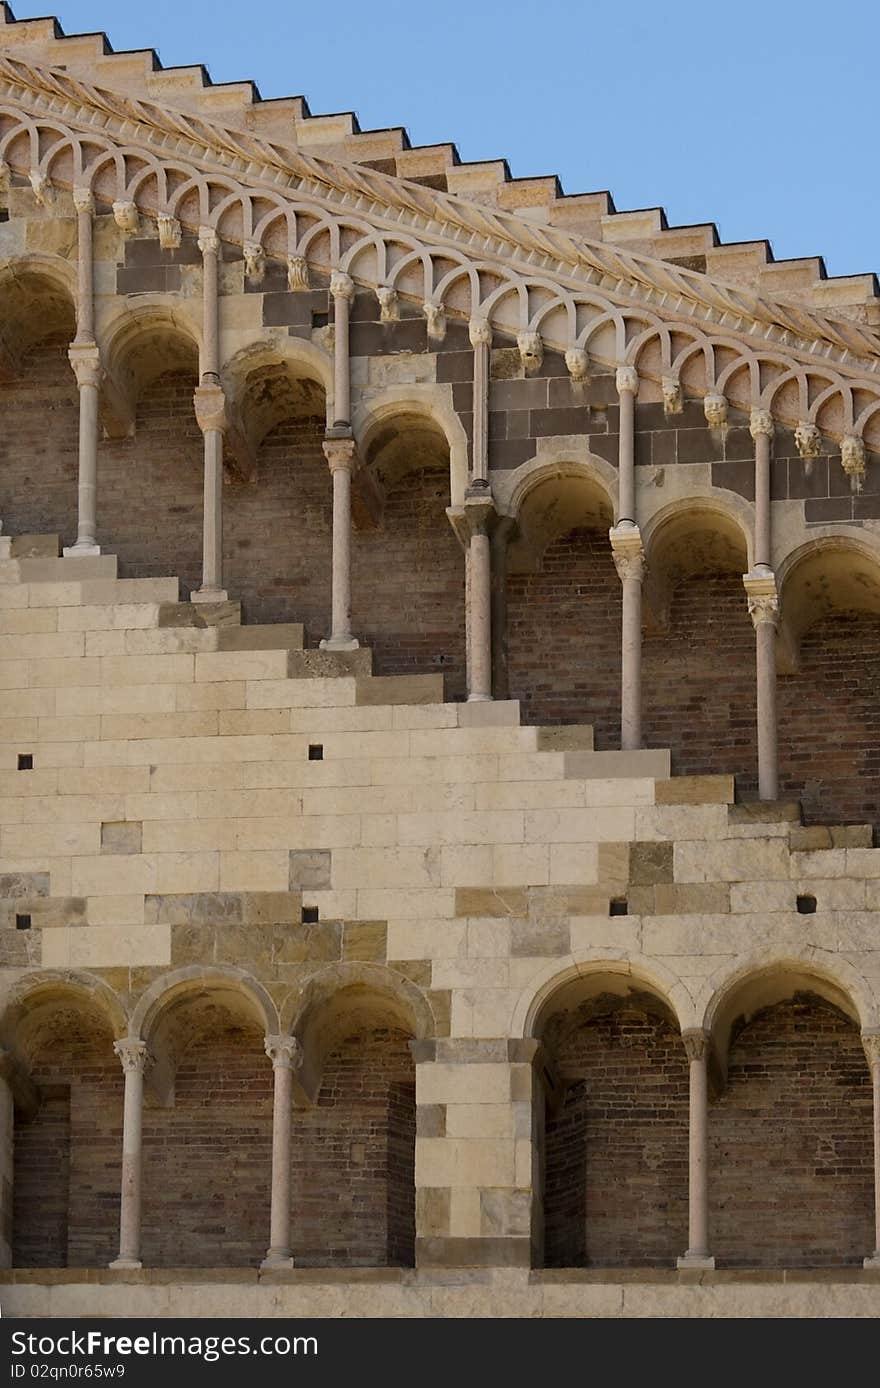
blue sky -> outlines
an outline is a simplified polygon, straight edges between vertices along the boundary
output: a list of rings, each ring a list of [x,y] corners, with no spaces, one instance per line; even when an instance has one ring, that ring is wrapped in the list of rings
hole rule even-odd
[[[880,270],[880,179],[877,172],[876,70],[880,22],[877,0],[743,0],[723,5],[707,0],[580,0],[435,0],[375,0],[329,0],[325,3],[158,0],[138,7],[113,0],[57,0],[54,10],[68,33],[104,28],[116,49],[153,46],[166,66],[204,61],[215,81],[254,78],[264,96],[305,94],[314,113],[355,109],[363,128],[405,125],[414,145],[454,141],[465,161],[506,157],[515,176],[558,173],[567,193],[609,188],[619,209],[663,205],[672,224],[715,220],[724,241],[769,238],[777,258],[824,254],[830,275]],[[51,1],[12,0],[17,18],[51,13]]]

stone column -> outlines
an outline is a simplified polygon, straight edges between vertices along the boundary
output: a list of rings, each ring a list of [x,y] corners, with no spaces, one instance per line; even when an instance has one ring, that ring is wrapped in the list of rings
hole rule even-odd
[[[744,576],[749,612],[755,628],[756,642],[757,720],[758,767],[759,799],[774,802],[778,797],[778,764],[776,698],[776,636],[779,618],[779,606],[775,576],[769,569],[762,573],[752,573]]]
[[[864,1268],[869,1269],[880,1269],[880,1029],[862,1032],[862,1040],[871,1075],[873,1098],[874,1195],[875,1233],[875,1247],[873,1252],[864,1259]]]
[[[293,1267],[293,1259],[290,1246],[290,1153],[293,1073],[301,1067],[302,1053],[298,1040],[291,1036],[269,1035],[265,1039],[266,1054],[272,1061],[274,1079],[270,1246],[261,1265],[264,1270]]]
[[[201,587],[191,593],[191,601],[198,603],[218,603],[227,601],[227,593],[223,587],[222,568],[223,518],[222,514],[223,458],[223,438],[228,425],[225,396],[220,384],[211,382],[204,380],[194,393],[194,405],[196,418],[204,438],[203,562]]]
[[[115,1042],[114,1050],[121,1062],[125,1076],[120,1227],[120,1249],[118,1258],[109,1265],[114,1269],[139,1269],[142,1265],[140,1257],[141,1196],[142,1176],[142,1116],[144,1075],[151,1061],[146,1045],[142,1040],[130,1037]]]
[[[322,650],[350,651],[359,648],[359,641],[351,634],[351,482],[356,453],[354,440],[347,433],[338,437],[325,439],[323,446],[332,477],[333,493],[332,576],[332,616],[330,637],[320,642]]]
[[[494,698],[509,699],[509,679],[507,649],[507,550],[517,528],[513,517],[500,516],[495,524],[490,537],[491,553],[491,589],[492,593],[491,612],[492,682]]]
[[[490,323],[484,318],[471,318],[469,325],[469,337],[474,353],[473,382],[473,435],[471,477],[474,485],[488,480],[488,430],[489,360],[492,335]]]
[[[702,1029],[688,1029],[681,1034],[689,1063],[689,1222],[688,1247],[685,1255],[677,1260],[677,1268],[711,1270],[716,1266],[708,1248],[708,1066],[709,1038]]]
[[[640,532],[636,525],[613,527],[609,533],[615,566],[622,583],[621,676],[621,746],[623,750],[639,749],[642,744],[641,713],[642,587],[646,567]]]
[[[96,539],[97,457],[99,434],[99,391],[103,375],[94,329],[93,250],[93,224],[94,202],[91,190],[77,187],[72,193],[77,215],[77,331],[68,353],[76,377],[79,394],[79,460],[77,541],[63,550],[65,557],[93,556],[101,553]]]
[[[638,374],[633,366],[620,366],[616,373],[616,385],[619,397],[619,429],[618,480],[619,494],[617,528],[636,524],[635,503],[635,406],[639,385]]]
[[[465,519],[468,533],[467,632],[467,667],[468,701],[488,701],[492,699],[492,597],[490,524],[495,512],[489,482],[483,481],[467,489],[465,497]]]
[[[349,329],[350,306],[354,296],[354,284],[349,275],[335,270],[331,275],[330,290],[334,308],[334,428],[350,428],[351,418],[350,389]]]
[[[750,417],[750,432],[755,444],[755,516],[753,570],[760,572],[768,570],[772,567],[770,483],[771,444],[774,430],[773,416],[769,411],[753,408]]]
[[[12,1059],[8,1051],[0,1049],[0,1267],[7,1268],[12,1266],[13,1175],[14,1128],[14,1105],[11,1079]]]

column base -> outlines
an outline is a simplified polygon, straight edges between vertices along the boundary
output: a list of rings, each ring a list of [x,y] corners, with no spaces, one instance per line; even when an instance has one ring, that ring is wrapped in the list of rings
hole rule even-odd
[[[264,1270],[268,1271],[289,1269],[294,1267],[294,1260],[291,1254],[285,1250],[274,1250],[270,1249],[260,1265],[260,1271]]]
[[[144,1266],[140,1260],[120,1257],[112,1262],[108,1265],[110,1270],[139,1270]]]
[[[699,1270],[703,1271],[716,1269],[714,1256],[689,1252],[677,1259],[676,1264],[677,1269],[681,1271]]]
[[[880,1271],[880,1247],[870,1255],[865,1257],[863,1261],[863,1268],[866,1270],[875,1270]]]
[[[332,635],[330,638],[322,639],[319,644],[320,649],[328,651],[350,652],[360,648],[358,639],[351,636],[334,637]]]
[[[78,541],[72,546],[62,548],[62,556],[75,558],[82,557],[93,557],[100,556],[102,552],[100,547],[96,544],[82,543]]]
[[[467,702],[492,702],[494,697],[490,694],[482,693],[472,693],[467,695]]]
[[[224,603],[228,601],[228,596],[227,591],[219,588],[202,588],[192,591],[190,595],[190,602],[194,603],[215,604]]]

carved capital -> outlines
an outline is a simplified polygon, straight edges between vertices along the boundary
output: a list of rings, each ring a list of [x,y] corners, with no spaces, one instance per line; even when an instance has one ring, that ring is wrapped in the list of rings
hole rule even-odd
[[[864,1052],[871,1071],[880,1070],[880,1030],[867,1030],[862,1032],[861,1037]]]
[[[523,331],[517,335],[517,345],[525,371],[533,371],[538,369],[542,363],[544,350],[541,335],[533,331]]]
[[[53,201],[54,191],[46,175],[38,170],[30,170],[29,179],[37,204],[43,207],[49,207]]]
[[[136,234],[139,228],[139,213],[136,204],[132,201],[121,200],[113,203],[112,209],[116,225],[126,234]]]
[[[430,300],[423,303],[423,309],[427,322],[427,329],[428,337],[435,340],[443,340],[446,332],[446,317],[443,305]]]
[[[634,366],[622,365],[616,369],[615,382],[618,395],[627,392],[637,396],[639,388],[639,376]]]
[[[226,397],[220,385],[199,385],[194,391],[194,408],[198,425],[203,433],[214,432],[225,433],[229,426],[226,410]]]
[[[492,328],[487,319],[480,317],[472,317],[469,321],[468,329],[470,344],[475,348],[481,345],[491,346],[492,338]]]
[[[774,626],[778,626],[780,611],[775,575],[771,572],[763,573],[744,574],[743,581],[747,599],[749,614],[756,629],[763,623],[770,623]]]
[[[200,226],[198,233],[197,243],[203,257],[212,254],[217,255],[219,252],[219,238],[216,230],[208,226]]]
[[[677,377],[665,376],[661,380],[664,414],[669,415],[675,415],[682,412],[682,394],[680,381]]]
[[[340,271],[332,271],[330,281],[330,294],[335,299],[344,299],[350,302],[354,299],[355,290],[353,281],[347,273]]]
[[[265,1049],[267,1056],[271,1059],[274,1069],[287,1069],[295,1071],[301,1068],[303,1057],[302,1048],[299,1042],[295,1037],[286,1035],[266,1035],[265,1040]]]
[[[287,260],[288,274],[288,287],[292,290],[307,290],[310,286],[309,273],[307,261],[301,256],[289,256]]]
[[[795,441],[800,457],[806,459],[813,459],[818,456],[821,446],[821,434],[816,425],[802,420],[797,425],[794,432]]]
[[[682,1031],[681,1035],[684,1048],[689,1061],[704,1061],[708,1058],[709,1046],[709,1038],[706,1032],[701,1028],[689,1028]]]
[[[622,582],[628,579],[643,580],[646,570],[646,559],[639,528],[634,525],[612,527],[609,531],[609,537],[612,549],[612,555],[616,570]]]
[[[760,437],[772,438],[774,433],[774,420],[770,411],[757,408],[751,408],[749,428],[751,436],[755,441]]]
[[[379,286],[376,291],[378,301],[380,309],[380,322],[385,323],[396,322],[399,318],[399,304],[397,291],[391,287]]]
[[[119,1059],[125,1074],[145,1074],[152,1063],[152,1058],[144,1041],[137,1038],[128,1037],[114,1042],[114,1051]]]
[[[490,484],[486,481],[479,481],[466,488],[463,517],[468,536],[487,534],[490,522],[496,513]]]
[[[340,469],[352,471],[355,465],[356,453],[356,445],[353,438],[345,437],[346,438],[328,439],[323,440],[323,449],[331,474]]]
[[[90,188],[81,186],[75,186],[72,191],[72,196],[75,209],[78,214],[86,214],[93,215],[95,210],[95,204],[93,195]]]
[[[259,282],[264,278],[266,264],[266,259],[264,250],[260,242],[249,240],[243,243],[243,252],[245,264],[245,275],[249,280]]]
[[[79,388],[90,386],[96,389],[100,387],[104,375],[98,347],[93,343],[79,343],[73,342],[68,349],[68,357],[76,378]]]
[[[711,392],[704,397],[704,414],[709,428],[720,429],[727,425],[728,405],[725,395],[715,392]]]
[[[588,354],[583,348],[571,347],[565,351],[565,363],[571,377],[576,382],[584,381],[589,373],[589,359]]]
[[[844,471],[850,479],[853,492],[860,490],[865,471],[866,456],[863,438],[853,435],[845,435],[841,442],[841,461]]]
[[[161,213],[157,217],[159,240],[162,249],[175,249],[180,246],[182,237],[182,229],[179,220],[168,213]]]

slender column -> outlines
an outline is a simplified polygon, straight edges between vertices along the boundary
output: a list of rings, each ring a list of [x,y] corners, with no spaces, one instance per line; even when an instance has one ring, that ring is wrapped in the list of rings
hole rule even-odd
[[[685,1255],[677,1260],[678,1269],[713,1269],[715,1264],[708,1247],[708,1064],[709,1039],[702,1029],[688,1029],[681,1034],[689,1063],[689,1220],[688,1247]]]
[[[354,296],[354,284],[350,277],[342,272],[336,271],[331,274],[330,290],[334,307],[334,428],[349,428],[351,421],[350,386],[349,332],[350,306]]]
[[[201,373],[202,384],[219,383],[219,237],[212,228],[202,227],[199,232],[198,245],[202,254],[203,274],[203,335]]]
[[[228,600],[222,581],[222,525],[223,437],[228,425],[225,406],[225,395],[219,384],[206,383],[204,381],[194,392],[194,405],[197,421],[204,437],[203,561],[201,588],[191,593],[191,601],[199,603],[218,603]]]
[[[875,1250],[864,1259],[864,1268],[880,1269],[880,1030],[862,1032],[862,1040],[872,1079],[873,1103],[874,1190],[875,1240]]]
[[[756,642],[757,720],[758,767],[759,799],[773,801],[778,798],[778,768],[776,694],[776,636],[779,619],[779,605],[774,574],[770,570],[762,574],[750,574],[744,576],[749,612],[755,628]]]
[[[503,699],[509,698],[509,678],[507,656],[507,550],[515,530],[515,522],[512,517],[501,516],[495,525],[490,536],[491,552],[491,621],[492,683],[494,698]]]
[[[622,583],[621,676],[621,746],[623,750],[633,750],[642,746],[641,711],[642,589],[646,566],[639,528],[618,526],[609,531],[615,566]]]
[[[472,318],[469,324],[469,335],[474,353],[473,384],[473,435],[471,475],[474,483],[485,482],[488,478],[488,406],[489,384],[489,358],[492,334],[490,325],[486,319]]]
[[[93,252],[93,224],[94,202],[90,189],[76,188],[73,195],[77,216],[77,332],[67,352],[77,380],[79,399],[78,514],[76,543],[63,551],[65,557],[85,557],[101,554],[96,538],[97,520],[97,458],[99,434],[99,391],[103,375],[94,329]]]
[[[755,520],[753,569],[763,573],[772,567],[770,487],[770,470],[771,444],[774,428],[773,417],[769,411],[753,408],[750,417],[750,432],[755,444]]]
[[[635,502],[635,474],[634,470],[635,448],[635,403],[638,392],[639,382],[636,370],[630,366],[622,366],[617,369],[616,382],[619,398],[619,435],[618,476],[619,498],[617,528],[636,525]]]
[[[323,446],[332,477],[333,493],[332,578],[332,613],[331,636],[320,643],[321,649],[348,651],[358,648],[360,642],[351,634],[351,480],[355,457],[355,443],[351,437],[326,438]]]
[[[274,1078],[270,1245],[261,1267],[267,1269],[293,1267],[290,1243],[290,1152],[293,1073],[301,1067],[302,1053],[298,1040],[290,1036],[268,1035],[265,1039],[266,1054],[272,1061]]]
[[[468,547],[467,621],[468,649],[468,702],[492,700],[492,624],[491,617],[492,597],[490,523],[494,516],[494,506],[488,483],[484,480],[467,490],[465,497],[465,518],[469,534]]]
[[[142,1266],[140,1257],[143,1080],[151,1060],[146,1045],[142,1040],[129,1037],[116,1042],[113,1047],[122,1065],[125,1076],[119,1257],[109,1265],[115,1269],[136,1269]]]

